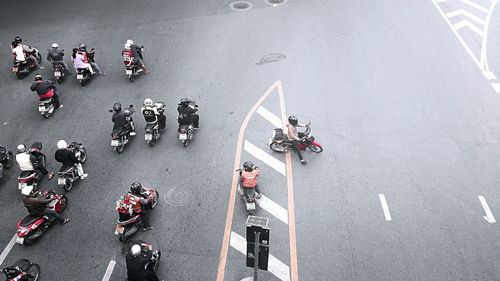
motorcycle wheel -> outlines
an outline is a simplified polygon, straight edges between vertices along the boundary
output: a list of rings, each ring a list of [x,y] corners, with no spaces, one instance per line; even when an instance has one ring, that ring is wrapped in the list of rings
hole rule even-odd
[[[120,242],[124,242],[128,241],[128,239],[124,234],[120,234],[119,236],[119,240]]]
[[[44,113],[43,114],[42,116],[46,119],[48,119],[50,115],[48,111]]]
[[[187,147],[189,143],[189,141],[188,140],[184,140],[183,143],[184,147]]]
[[[321,153],[323,150],[324,149],[320,146],[310,145],[307,147],[312,151],[316,153]]]
[[[283,145],[281,145],[275,142],[272,142],[270,145],[270,149],[275,152],[282,153],[283,153],[285,152],[285,148],[284,150]]]
[[[29,265],[26,270],[27,275],[27,279],[30,281],[37,281],[39,277],[40,273],[40,266],[37,264],[32,263],[32,264]]]
[[[12,152],[10,151],[8,151],[8,158],[5,163],[4,166],[7,169],[11,168],[14,160],[13,161],[14,157],[14,156]]]
[[[156,206],[158,202],[159,194],[159,192],[155,190],[156,195],[156,199],[154,203],[153,203],[151,208],[154,209]]]
[[[88,81],[84,78],[85,79],[80,80],[80,83],[82,87],[86,86],[87,82]]]
[[[24,78],[24,74],[23,76],[19,71],[17,73],[16,71],[16,76],[19,80]]]
[[[67,178],[66,179],[65,183],[64,187],[63,187],[66,192],[68,192],[72,189],[73,185],[73,181],[71,179]]]
[[[25,239],[23,245],[28,246],[34,245],[32,244],[43,235],[47,229],[46,227],[42,226],[36,230],[32,235],[25,237]]]
[[[87,155],[86,150],[87,149],[83,146],[81,146],[80,149],[80,159],[79,159],[81,163],[84,163],[86,160]]]
[[[36,58],[39,64],[42,62],[42,57],[39,52],[38,54],[37,52],[37,54]]]
[[[130,82],[133,83],[135,80],[135,76],[133,75],[129,75],[129,77],[128,77]]]
[[[61,214],[67,207],[68,203],[68,199],[67,197],[63,195],[61,199]]]
[[[124,149],[124,145],[122,144],[120,145],[115,148],[116,152],[120,154],[121,153],[122,153]]]
[[[154,138],[148,142],[149,146],[153,147],[155,145],[156,141]]]

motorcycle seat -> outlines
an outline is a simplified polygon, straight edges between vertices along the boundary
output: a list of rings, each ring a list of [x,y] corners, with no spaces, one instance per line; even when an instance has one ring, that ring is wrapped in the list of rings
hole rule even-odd
[[[31,175],[35,173],[35,171],[22,171],[20,175],[19,174],[19,178],[27,178],[31,176]]]
[[[59,169],[59,173],[68,173],[73,171],[75,167],[74,165],[70,166],[63,166]]]
[[[36,221],[41,218],[41,216],[39,217],[30,215],[26,215],[28,216],[24,217],[20,224],[20,225],[25,227],[28,226]]]
[[[243,188],[245,195],[245,197],[250,198],[248,199],[253,199],[256,195],[255,188]]]
[[[147,130],[151,130],[154,129],[154,128],[157,124],[157,122],[150,122],[146,123],[146,125],[145,129]]]

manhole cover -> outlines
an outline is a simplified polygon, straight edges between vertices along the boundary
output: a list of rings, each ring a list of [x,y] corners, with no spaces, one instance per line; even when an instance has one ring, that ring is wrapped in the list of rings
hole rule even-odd
[[[252,4],[248,2],[244,1],[238,1],[229,4],[230,8],[234,10],[241,11],[248,10],[252,8]]]
[[[274,6],[281,5],[285,3],[286,3],[287,0],[266,0],[267,3]]]
[[[266,55],[262,57],[260,61],[255,64],[259,65],[263,65],[268,63],[277,62],[285,59],[287,57],[283,54],[277,53],[269,53],[271,54],[266,54]]]
[[[182,206],[188,204],[194,197],[193,193],[188,189],[185,188],[173,187],[165,194],[164,193],[164,198],[167,203],[174,206]]]

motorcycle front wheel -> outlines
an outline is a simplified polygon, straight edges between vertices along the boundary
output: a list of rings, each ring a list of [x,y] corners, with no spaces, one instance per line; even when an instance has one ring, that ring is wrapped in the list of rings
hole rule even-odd
[[[83,163],[86,161],[87,154],[86,151],[86,148],[82,145],[79,150],[80,150],[80,155],[79,160],[82,164]]]
[[[7,170],[8,169],[12,167],[14,157],[12,152],[10,151],[8,151],[8,158],[5,163],[4,166]]]
[[[281,144],[275,143],[277,142],[272,142],[270,145],[270,149],[275,152],[282,153],[286,152],[285,151],[284,146]]]
[[[40,273],[40,266],[37,264],[31,263],[26,270],[27,275],[26,276],[28,281],[37,281],[39,277]]]
[[[321,153],[323,150],[324,149],[320,146],[313,145],[309,145],[308,148],[312,151],[316,153]]]

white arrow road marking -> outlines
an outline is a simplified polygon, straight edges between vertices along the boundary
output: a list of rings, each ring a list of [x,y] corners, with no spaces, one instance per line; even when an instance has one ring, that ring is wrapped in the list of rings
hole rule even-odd
[[[9,253],[13,247],[15,245],[16,241],[17,234],[14,234],[14,235],[10,241],[7,246],[0,255],[0,265],[2,264]]]
[[[285,164],[281,161],[275,158],[259,148],[251,143],[247,140],[245,140],[244,146],[244,150],[271,167],[283,175],[286,175],[286,171]]]
[[[496,221],[484,197],[485,196],[478,196],[481,203],[486,214],[487,215],[482,217],[491,224],[496,222]]]
[[[469,18],[473,20],[482,25],[485,25],[485,21],[482,19],[472,14],[465,10],[461,9],[459,10],[447,13],[446,14],[447,17],[449,18],[457,16],[464,16]]]
[[[273,256],[274,255],[269,254],[268,267],[268,271],[274,275],[281,280],[285,281],[289,281],[290,279],[289,267],[285,264]],[[238,251],[246,256],[246,248],[247,246],[246,239],[235,232],[231,231],[230,245]]]
[[[114,269],[116,262],[115,260],[111,260],[109,263],[104,276],[102,279],[102,281],[108,281],[110,278]]]
[[[459,22],[455,24],[454,23],[454,27],[458,30],[464,27],[470,28],[469,29],[477,34],[482,37],[483,36],[483,32],[482,29],[478,28],[478,27],[471,23],[467,20],[463,20]]]
[[[491,85],[494,89],[496,92],[496,93],[500,93],[500,83],[491,83]]]
[[[263,195],[262,196],[258,201],[258,205],[271,214],[286,224],[288,224],[288,211],[267,197]]]
[[[383,210],[386,221],[390,221],[392,220],[389,209],[386,199],[384,194],[379,194],[379,197]]]
[[[260,106],[257,110],[256,112],[271,123],[277,128],[282,128],[283,126],[282,120],[274,114],[262,106]]]
[[[495,80],[496,78],[495,74],[493,72],[489,71],[483,71],[483,75],[489,80]]]
[[[485,13],[488,13],[488,9],[485,8],[471,1],[467,0],[461,0],[461,2],[470,6],[476,9]]]

